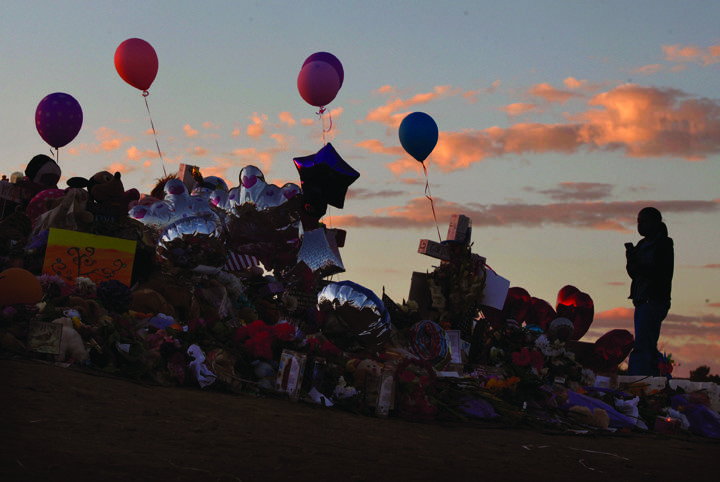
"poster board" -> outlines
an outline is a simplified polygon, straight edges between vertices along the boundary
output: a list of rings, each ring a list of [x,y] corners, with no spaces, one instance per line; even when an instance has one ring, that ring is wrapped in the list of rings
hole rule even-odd
[[[131,278],[136,246],[136,242],[128,240],[54,228],[50,230],[42,274],[61,276],[66,282],[72,284],[77,277],[86,277],[97,283],[112,280],[117,280],[129,286],[131,282]]]

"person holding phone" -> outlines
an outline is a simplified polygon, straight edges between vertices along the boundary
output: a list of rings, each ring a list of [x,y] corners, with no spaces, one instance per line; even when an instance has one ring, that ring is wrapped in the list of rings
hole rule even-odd
[[[636,245],[625,243],[627,264],[626,269],[631,281],[630,297],[635,308],[634,315],[635,343],[629,360],[628,375],[660,376],[659,364],[661,356],[657,348],[662,323],[668,313],[671,303],[671,291],[674,268],[674,244],[659,210],[653,207],[645,207],[639,212],[637,220],[637,229],[642,238]]]

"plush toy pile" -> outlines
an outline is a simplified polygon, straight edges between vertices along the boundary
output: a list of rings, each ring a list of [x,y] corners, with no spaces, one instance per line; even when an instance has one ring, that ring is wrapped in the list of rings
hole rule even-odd
[[[499,419],[565,428],[641,430],[654,427],[657,420],[677,420],[677,426],[705,436],[720,437],[716,385],[683,386],[618,376],[618,367],[632,350],[633,336],[625,330],[612,330],[593,343],[581,341],[593,321],[592,297],[569,284],[560,288],[555,306],[518,287],[510,287],[470,247],[470,220],[460,214],[453,217],[446,242],[434,243],[422,240],[419,251],[440,262],[426,273],[414,273],[409,299],[397,302],[351,281],[332,281],[331,277],[345,271],[340,253],[346,233],[321,223],[328,204],[342,209],[348,188],[359,176],[328,143],[315,155],[294,159],[302,183],[279,186],[269,183],[257,166],[244,166],[234,189],[218,177],[203,177],[198,168],[183,166],[179,175],[163,179],[149,197],[124,187],[119,173],[99,172],[88,178],[71,178],[67,189],[47,188],[2,221],[0,291],[0,331],[3,353],[30,356],[166,385],[194,385],[209,389],[279,395],[376,416],[398,416],[414,420],[453,419]],[[74,255],[61,259],[53,254],[55,234],[70,232],[90,235],[63,248]],[[131,256],[117,259],[107,240],[130,242]]]

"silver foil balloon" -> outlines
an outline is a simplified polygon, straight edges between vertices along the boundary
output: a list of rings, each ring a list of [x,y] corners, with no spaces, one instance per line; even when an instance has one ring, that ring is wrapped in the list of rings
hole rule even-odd
[[[212,210],[207,200],[200,196],[191,196],[180,179],[172,179],[165,184],[165,199],[149,206],[139,205],[130,210],[129,216],[144,224],[152,233],[157,242],[156,251],[160,258],[176,267],[206,272],[217,271],[224,265],[227,255],[224,245],[222,226],[219,216]]]
[[[345,270],[336,240],[336,231],[322,228],[304,232],[302,238],[301,246],[297,256],[298,261],[304,261],[313,273],[321,277],[325,277],[344,272]]]
[[[230,189],[226,195],[217,191],[210,195],[209,204],[222,214],[228,235],[228,245],[235,253],[256,256],[265,265],[266,269],[285,268],[295,263],[299,244],[299,238],[301,199],[299,186],[289,183],[281,187],[265,182],[265,178],[259,168],[251,165],[243,168],[239,176],[240,186]]]
[[[343,281],[328,284],[319,292],[317,306],[319,310],[330,313],[334,315],[322,330],[324,334],[343,350],[350,351],[364,351],[377,352],[382,351],[384,345],[391,335],[392,327],[389,314],[384,304],[371,290],[350,281]]]

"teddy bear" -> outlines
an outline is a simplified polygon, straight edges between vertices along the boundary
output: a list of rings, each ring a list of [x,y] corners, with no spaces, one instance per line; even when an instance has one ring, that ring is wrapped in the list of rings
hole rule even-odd
[[[364,390],[366,387],[366,382],[368,381],[368,377],[377,379],[380,376],[382,367],[378,362],[370,359],[362,359],[364,360],[354,359],[349,361],[346,367],[353,375],[353,386],[359,390]]]
[[[132,292],[132,301],[130,307],[131,310],[142,313],[149,314],[156,314],[160,313],[174,318],[176,316],[176,312],[173,306],[156,290],[148,288],[141,289],[137,289]]]
[[[140,200],[140,194],[138,190],[133,188],[126,191],[122,181],[120,172],[115,172],[114,175],[107,171],[101,171],[94,174],[91,178],[75,177],[68,179],[67,183],[69,187],[78,188],[85,188],[89,194],[88,205],[88,210],[94,214],[96,218],[100,217],[110,221],[127,215],[131,202]]]

